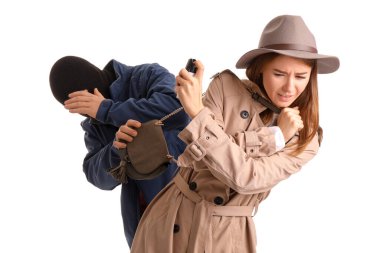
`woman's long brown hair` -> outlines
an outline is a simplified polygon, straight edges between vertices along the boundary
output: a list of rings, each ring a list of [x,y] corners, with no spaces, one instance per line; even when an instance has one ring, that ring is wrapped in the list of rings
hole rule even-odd
[[[319,125],[319,107],[317,75],[317,65],[315,60],[302,59],[308,66],[312,67],[310,79],[305,89],[301,94],[290,106],[291,107],[299,106],[300,114],[304,124],[304,128],[299,133],[299,137],[298,142],[293,145],[298,145],[292,155],[297,155],[302,152],[318,132],[319,145],[321,144],[323,133],[322,129]],[[246,70],[246,74],[249,80],[257,84],[265,96],[268,97],[263,85],[262,70],[264,65],[276,58],[280,54],[274,53],[268,53],[255,58]],[[272,117],[272,113],[267,110],[262,117],[264,123],[267,123]]]

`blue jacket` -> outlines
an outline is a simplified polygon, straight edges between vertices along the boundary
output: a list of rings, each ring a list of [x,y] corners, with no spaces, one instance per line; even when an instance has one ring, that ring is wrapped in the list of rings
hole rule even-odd
[[[117,130],[122,125],[126,123],[129,118],[144,122],[154,119],[159,119],[181,106],[174,91],[175,77],[168,70],[157,64],[146,64],[135,66],[127,66],[119,62],[112,60],[117,79],[111,84],[110,89],[111,98],[103,101],[100,106],[95,119],[87,118],[80,124],[85,132],[85,142],[88,152],[84,160],[83,169],[88,181],[97,187],[104,190],[111,190],[120,184],[108,173],[109,169],[117,166],[120,162],[118,151],[112,144]],[[149,203],[162,188],[171,180],[177,169],[176,165],[171,163],[163,174],[151,180],[135,180],[128,178],[128,183],[121,185],[121,208],[125,235],[130,247],[142,213],[139,202],[139,194],[143,194],[145,200]],[[185,145],[176,135],[188,124],[189,118],[183,110],[164,122],[163,130],[168,146],[169,153],[176,158],[183,152]]]

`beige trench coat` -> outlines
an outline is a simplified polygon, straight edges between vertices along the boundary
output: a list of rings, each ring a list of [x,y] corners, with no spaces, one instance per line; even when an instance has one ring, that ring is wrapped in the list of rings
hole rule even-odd
[[[231,72],[227,70],[216,76],[208,87],[204,101],[205,107],[178,136],[189,145],[178,160],[179,172],[173,181],[160,192],[147,208],[138,227],[131,251],[133,253],[201,253],[206,252],[225,253],[254,253],[256,245],[256,233],[252,217],[257,209],[258,205],[275,185],[297,171],[317,153],[319,147],[316,135],[305,151],[296,157],[290,155],[292,149],[288,147],[276,152],[273,130],[264,125],[258,114],[266,109],[251,98],[246,86],[249,81],[244,83]],[[296,135],[290,142],[298,140]]]

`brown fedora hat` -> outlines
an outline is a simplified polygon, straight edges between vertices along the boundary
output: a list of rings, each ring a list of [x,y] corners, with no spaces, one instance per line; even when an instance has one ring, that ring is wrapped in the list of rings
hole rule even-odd
[[[315,38],[308,28],[303,20],[300,16],[284,15],[273,18],[267,25],[262,32],[258,47],[258,48],[247,52],[240,58],[236,64],[236,68],[247,68],[255,57],[267,53],[274,52],[283,55],[305,59],[313,59],[317,60],[318,69],[318,73],[322,74],[327,73],[331,73],[335,71],[339,68],[339,60],[337,57],[333,56],[318,54]]]

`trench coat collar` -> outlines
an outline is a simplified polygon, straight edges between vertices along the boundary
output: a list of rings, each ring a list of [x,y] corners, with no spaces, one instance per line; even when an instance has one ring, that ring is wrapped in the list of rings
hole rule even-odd
[[[254,92],[258,93],[261,96],[269,101],[270,101],[262,92],[256,83],[253,82],[247,79],[246,79],[241,80],[241,81],[246,89],[246,90],[251,98],[255,108],[258,114],[259,114],[267,109],[269,109],[268,108],[260,103],[254,99],[253,100],[252,93]]]
[[[250,96],[254,106],[253,106],[258,114],[259,114],[268,108],[263,105],[257,101],[253,99],[252,95],[252,91],[257,93],[261,96],[269,101],[270,101],[268,97],[264,95],[257,84],[247,79],[240,79],[235,73],[228,69],[226,69],[222,71],[215,74],[210,78],[213,79],[217,77],[221,78],[222,74],[232,75],[233,76],[235,81],[234,80],[233,85],[240,85],[240,84],[245,88],[245,92],[247,92],[248,96]]]

